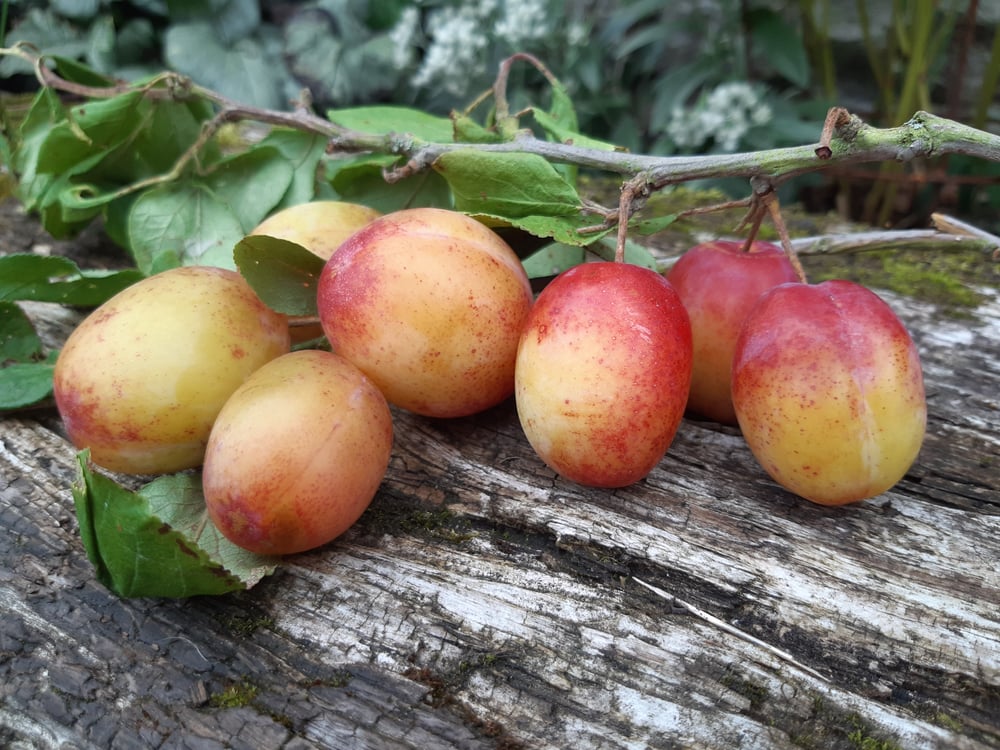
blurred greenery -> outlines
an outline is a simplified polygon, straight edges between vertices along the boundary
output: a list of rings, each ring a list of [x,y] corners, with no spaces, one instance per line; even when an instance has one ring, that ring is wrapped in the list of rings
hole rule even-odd
[[[534,53],[563,81],[579,116],[579,131],[639,152],[659,154],[754,150],[816,141],[828,107],[842,104],[876,125],[898,125],[920,108],[990,130],[1000,121],[995,95],[1000,74],[1000,3],[860,0],[847,4],[818,0],[777,3],[770,0],[569,0],[108,0],[2,0],[5,45],[27,40],[47,53],[83,63],[111,77],[133,80],[170,68],[239,102],[275,109],[291,109],[306,89],[317,109],[387,102],[418,107],[439,115],[463,107],[491,85],[501,60],[519,51]],[[925,213],[943,201],[966,215],[997,215],[1000,201],[996,186],[1000,165],[955,159],[922,166],[918,181],[900,164],[887,164],[860,175],[834,175],[842,202],[857,216],[879,225],[900,221],[905,214]],[[537,97],[547,82],[527,65],[511,72],[512,109]],[[34,85],[30,69],[17,57],[0,58],[0,86],[9,91]]]

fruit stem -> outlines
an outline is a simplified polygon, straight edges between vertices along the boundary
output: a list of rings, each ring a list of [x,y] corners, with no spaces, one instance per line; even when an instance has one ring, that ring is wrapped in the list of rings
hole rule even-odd
[[[776,193],[772,192],[762,198],[780,237],[782,247],[801,283],[808,283],[804,269],[792,244],[785,223],[781,214],[779,200]]]

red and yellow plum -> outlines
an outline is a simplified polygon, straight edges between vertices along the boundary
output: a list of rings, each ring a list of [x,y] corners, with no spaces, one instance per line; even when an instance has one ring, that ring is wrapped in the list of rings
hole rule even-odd
[[[599,487],[621,487],[646,477],[667,452],[681,421],[691,380],[692,345],[689,318],[676,292],[662,274],[626,263],[594,262],[573,267],[556,277],[539,295],[521,338],[516,361],[515,394],[518,415],[527,439],[541,459],[556,472],[578,484]]]
[[[813,285],[794,283],[779,285],[762,296],[749,315],[738,337],[733,361],[732,395],[739,426],[756,459],[775,481],[801,497],[823,505],[841,505],[872,497],[889,489],[903,477],[919,453],[926,426],[926,403],[918,351],[901,321],[879,296],[856,283],[838,280]]]
[[[286,555],[319,547],[333,540],[355,523],[371,502],[387,470],[393,439],[391,413],[383,395],[354,365],[336,354],[319,350],[302,350],[279,357],[255,372],[229,399],[216,420],[208,443],[202,477],[208,515],[222,534],[236,545],[259,554]]]
[[[675,288],[690,316],[693,342],[693,360],[692,381],[687,408],[690,412],[723,424],[735,425],[737,421],[730,392],[732,358],[738,333],[750,310],[761,294],[779,284],[799,280],[791,261],[780,247],[770,242],[755,241],[744,251],[744,242],[720,240],[697,245],[683,254],[667,273],[667,278]]]
[[[354,363],[382,390],[389,402],[413,412],[434,418],[467,416],[498,404],[512,394],[517,341],[532,304],[531,284],[516,254],[499,236],[479,222],[463,214],[438,208],[418,208],[393,212],[371,222],[347,239],[328,261],[319,280],[317,302],[322,326],[333,349]]]

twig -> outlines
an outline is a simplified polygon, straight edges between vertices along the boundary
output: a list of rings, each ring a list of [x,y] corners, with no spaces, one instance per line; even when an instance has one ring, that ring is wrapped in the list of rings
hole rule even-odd
[[[680,607],[696,617],[716,627],[747,642],[762,648],[773,655],[812,676],[824,682],[830,682],[827,677],[796,660],[792,655],[767,643],[682,600],[657,587],[643,581],[633,576],[632,580],[664,599],[672,605]]]

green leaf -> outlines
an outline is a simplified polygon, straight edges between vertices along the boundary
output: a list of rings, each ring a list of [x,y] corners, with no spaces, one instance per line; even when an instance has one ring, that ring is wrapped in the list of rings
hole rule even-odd
[[[487,214],[506,219],[534,216],[564,216],[578,214],[580,210],[580,199],[574,187],[547,161],[539,155],[519,153],[493,153],[467,149],[461,149],[441,155],[433,164],[433,169],[446,179],[455,197],[455,208],[460,211]]]
[[[104,475],[89,468],[89,450],[78,453],[79,478],[72,490],[83,543],[99,581],[121,597],[152,597],[175,598],[219,594],[248,589],[275,570],[277,561],[242,550],[223,537],[208,518],[200,485],[200,474],[178,474],[161,477],[132,493]]]
[[[260,146],[269,146],[277,149],[291,165],[293,169],[291,182],[280,202],[274,207],[273,211],[307,202],[315,198],[317,185],[317,168],[325,153],[326,139],[316,134],[281,128],[275,128],[260,142]]]
[[[237,268],[264,303],[276,311],[289,315],[317,315],[316,297],[318,280],[325,264],[322,259],[297,243],[278,238],[262,235],[249,235],[237,243],[234,252]]]
[[[801,34],[777,12],[764,8],[756,10],[749,14],[749,23],[755,49],[761,50],[774,69],[790,82],[801,88],[805,88],[809,85],[810,71],[808,57],[803,44]]]
[[[283,197],[292,181],[293,167],[277,148],[259,145],[225,160],[203,178],[202,182],[217,200],[226,205],[242,226],[244,233],[250,231],[269,214]]]
[[[626,239],[624,261],[629,263],[658,271],[659,267],[655,257],[646,248],[630,239]],[[592,251],[604,260],[611,261],[615,259],[616,247],[616,238],[609,238],[605,237],[599,242],[590,247]]]
[[[107,99],[89,101],[71,108],[68,113],[70,119],[54,126],[38,152],[38,171],[60,174],[70,170],[77,174],[92,165],[81,166],[81,161],[96,154],[105,155],[120,145],[139,124],[139,110],[143,100],[142,93],[132,92]]]
[[[543,247],[523,260],[522,264],[529,278],[541,278],[557,275],[563,271],[584,261],[587,252],[582,248],[558,243],[552,243]]]
[[[282,74],[281,60],[272,59],[254,38],[243,38],[229,48],[221,43],[213,24],[206,21],[170,25],[164,36],[164,60],[169,68],[198,80],[203,85],[239,102],[263,108],[278,109],[282,107],[280,79]]]
[[[54,362],[42,361],[44,362],[17,362],[0,367],[0,411],[20,409],[37,403],[52,395]]]
[[[37,166],[39,154],[47,137],[55,125],[64,119],[63,107],[55,91],[49,88],[42,88],[35,97],[29,110],[19,129],[17,141],[12,156],[11,167],[18,180],[16,195],[28,210],[35,209],[53,179],[52,175],[40,173]]]
[[[129,213],[127,227],[129,246],[138,267],[147,275],[179,265],[213,265],[235,269],[232,255],[235,244],[246,235],[239,218],[228,205],[216,198],[205,185],[186,181],[161,186],[147,191],[135,200]]]
[[[406,208],[431,206],[452,208],[452,195],[448,183],[438,174],[430,170],[425,170],[397,182],[387,183],[383,176],[383,169],[396,165],[398,158],[387,155],[367,155],[336,161],[331,165],[328,178],[335,193],[341,200],[363,204],[384,213]]]
[[[485,127],[476,121],[470,116],[453,112],[451,116],[455,141],[465,143],[494,143],[499,142],[503,139],[496,130]]]
[[[602,228],[598,230],[592,230],[596,223],[594,217],[581,214],[562,216],[526,216],[509,218],[504,216],[474,212],[469,214],[478,218],[504,222],[521,229],[537,237],[550,238],[557,242],[580,247],[588,246],[605,236],[615,231],[614,227]]]
[[[550,140],[582,147],[611,151],[620,150],[618,146],[610,143],[589,137],[563,125],[549,113],[534,107],[531,111],[533,117],[543,129]]]
[[[633,229],[641,234],[650,235],[662,231],[676,222],[678,217],[675,213],[661,216],[648,218],[630,222],[630,229]]]
[[[28,300],[59,303],[67,305],[86,307],[96,306],[142,278],[143,274],[134,268],[117,271],[93,270],[82,270],[70,259],[59,256],[40,256],[32,254],[14,254],[0,257],[0,300]]]
[[[391,133],[406,133],[424,141],[442,143],[451,142],[453,138],[453,126],[450,119],[432,115],[416,109],[406,107],[387,105],[372,106],[331,110],[327,111],[327,119],[336,124],[348,129],[365,133],[385,135]]]
[[[0,303],[0,363],[13,362],[28,362],[38,357],[42,350],[42,344],[31,321],[22,309],[13,302],[4,301]]]
[[[42,343],[30,320],[21,308],[13,302],[1,301],[0,306],[0,411],[19,409],[47,398],[52,393],[52,376],[56,354],[52,353],[48,358],[42,358]]]

